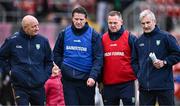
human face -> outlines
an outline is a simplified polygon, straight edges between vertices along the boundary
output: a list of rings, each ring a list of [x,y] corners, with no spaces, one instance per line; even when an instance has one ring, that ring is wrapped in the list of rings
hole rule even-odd
[[[154,20],[149,16],[148,15],[144,17],[141,19],[141,25],[143,29],[143,30],[145,33],[149,33],[154,29],[156,24],[155,20]]]
[[[31,36],[34,36],[38,34],[39,28],[39,24],[37,20],[32,20],[24,27],[24,31],[27,32],[25,33]]]
[[[118,32],[120,30],[121,26],[123,23],[122,19],[118,16],[116,15],[114,16],[108,16],[108,27],[111,32]]]
[[[81,29],[85,26],[86,20],[85,14],[79,13],[74,13],[72,19],[73,23],[75,27],[75,28],[80,29]]]

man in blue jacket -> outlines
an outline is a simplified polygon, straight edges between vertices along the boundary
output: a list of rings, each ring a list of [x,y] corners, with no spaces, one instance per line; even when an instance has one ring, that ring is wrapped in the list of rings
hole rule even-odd
[[[53,65],[52,54],[52,53],[48,40],[42,36],[38,34],[39,28],[38,24],[39,26],[38,20],[34,17],[30,15],[26,15],[22,20],[22,27],[19,32],[17,32],[5,40],[4,44],[1,46],[0,51],[0,68],[4,71],[8,71],[10,70],[11,79],[15,93],[15,98],[17,105],[29,105],[30,102],[31,104],[32,105],[44,105],[45,99],[45,95],[44,84],[51,74],[51,70]]]
[[[61,32],[60,33],[57,40],[53,51],[54,53],[54,60],[55,62],[61,70],[62,72],[62,79],[64,94],[65,100],[65,104],[68,105],[94,105],[95,88],[96,82],[100,73],[103,62],[103,53],[101,40],[100,36],[96,31],[95,33],[94,29],[89,26],[87,22],[87,14],[86,10],[82,7],[78,7],[73,10],[72,15],[72,25],[68,26]]]
[[[174,85],[173,78],[172,65],[173,65],[180,61],[180,49],[176,40],[170,33],[160,30],[158,26],[156,24],[156,20],[155,16],[153,12],[149,10],[145,10],[140,13],[140,21],[144,32],[138,39],[135,45],[136,45],[137,58],[134,61],[138,64],[135,66],[135,71],[136,71],[139,83],[140,96],[140,105],[155,105],[156,101],[157,101],[159,105],[174,105]]]

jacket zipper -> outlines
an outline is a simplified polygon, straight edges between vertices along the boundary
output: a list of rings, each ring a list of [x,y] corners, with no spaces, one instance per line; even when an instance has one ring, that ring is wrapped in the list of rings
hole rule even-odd
[[[30,66],[32,64],[30,57],[30,56],[31,52],[30,54],[31,48],[31,44],[30,46],[31,43],[29,38],[28,43],[28,59]],[[28,85],[31,86],[30,81],[31,83],[31,80],[29,76],[28,78],[29,82],[28,80]],[[27,70],[31,71],[31,67],[29,67],[29,69]]]
[[[147,68],[147,84],[148,92],[150,90],[149,85],[149,75],[150,71],[149,73],[150,69],[151,68]],[[148,50],[149,48],[148,52],[150,52],[150,47],[151,41],[150,43],[150,38],[148,38]],[[150,64],[148,62],[148,67],[150,67]]]
[[[31,49],[30,40],[28,40],[28,58],[30,65],[32,64],[31,61],[30,57],[30,53]]]

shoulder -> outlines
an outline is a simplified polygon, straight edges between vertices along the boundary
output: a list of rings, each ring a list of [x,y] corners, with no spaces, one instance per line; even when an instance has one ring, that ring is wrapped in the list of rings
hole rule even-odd
[[[11,42],[15,42],[22,36],[18,36],[21,34],[19,32],[15,32],[15,33],[6,38],[5,42],[11,43],[9,42],[13,43]]]
[[[128,31],[129,32],[128,41],[130,44],[134,43],[137,39],[137,37],[135,35]]]
[[[130,32],[129,33],[128,42],[130,46],[134,45],[135,41],[136,43],[137,37],[135,35]]]
[[[174,36],[170,33],[166,31],[162,30],[160,30],[158,34],[160,37],[166,40],[176,40]]]
[[[129,33],[129,38],[135,40],[138,38],[133,34],[130,32]]]
[[[64,38],[66,29],[62,29],[64,30],[59,31],[59,33],[57,37],[58,40],[63,40]]]
[[[36,39],[45,41],[49,41],[47,40],[49,39],[44,36],[40,34],[37,34],[36,37]]]
[[[140,34],[137,38],[137,40],[140,40],[145,38],[145,34],[144,33]]]
[[[66,32],[67,33],[72,31],[72,26],[70,25],[66,27],[65,28],[60,30],[59,34],[65,33]]]
[[[20,33],[19,32],[15,32],[15,33],[11,35],[6,39],[10,40],[17,39],[19,37]]]
[[[95,38],[101,38],[101,35],[96,31],[94,31],[96,30],[92,28],[92,37]]]
[[[162,30],[158,30],[160,31],[156,32],[162,36],[166,36],[166,37],[170,35],[170,33],[166,31]]]

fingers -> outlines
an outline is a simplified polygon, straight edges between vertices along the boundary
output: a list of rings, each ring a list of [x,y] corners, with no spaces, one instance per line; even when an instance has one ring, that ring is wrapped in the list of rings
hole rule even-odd
[[[53,62],[53,66],[54,65],[52,69],[52,72],[55,73],[59,72],[60,70],[58,66]]]
[[[164,65],[163,61],[158,59],[158,60],[153,63],[154,67],[156,67],[158,69],[162,68]]]

